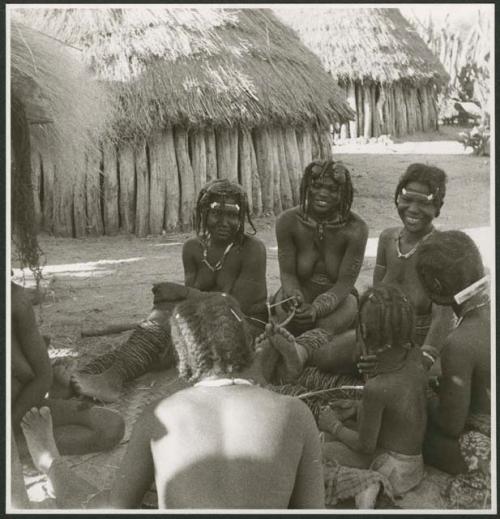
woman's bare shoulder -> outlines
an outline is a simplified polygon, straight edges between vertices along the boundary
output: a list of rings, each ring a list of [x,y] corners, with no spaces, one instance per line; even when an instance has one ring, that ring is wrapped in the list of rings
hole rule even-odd
[[[276,220],[276,224],[285,223],[295,221],[296,216],[300,213],[300,206],[296,206],[291,208],[290,208],[283,211],[277,216]]]
[[[385,229],[380,233],[379,238],[379,242],[386,242],[390,240],[396,239],[401,231],[401,227],[391,227]]]

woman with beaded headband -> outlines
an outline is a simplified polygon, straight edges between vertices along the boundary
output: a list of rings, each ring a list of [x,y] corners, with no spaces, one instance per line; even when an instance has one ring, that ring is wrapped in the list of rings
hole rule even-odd
[[[438,378],[437,394],[429,400],[429,416],[427,432],[424,444],[424,457],[427,463],[457,476],[451,481],[446,493],[452,508],[488,508],[491,504],[490,460],[491,428],[491,327],[488,282],[478,248],[470,237],[461,231],[435,232],[420,248],[417,259],[416,269],[423,287],[431,301],[452,308],[458,318],[458,323],[455,328],[447,337],[441,351],[441,374]]]
[[[363,261],[368,233],[368,226],[358,215],[351,211],[353,188],[349,171],[342,163],[331,160],[318,160],[310,163],[305,169],[300,188],[300,205],[285,211],[277,218],[276,227],[281,283],[281,288],[275,296],[276,301],[292,299],[278,307],[276,312],[279,316],[294,307],[296,313],[287,328],[297,338],[297,343],[302,346],[301,353],[305,363],[333,372],[344,369],[353,370],[354,329],[357,313],[357,298],[354,287]]]
[[[264,244],[254,236],[245,233],[244,225],[247,218],[255,234],[255,229],[250,218],[246,195],[240,186],[226,179],[217,179],[207,183],[200,191],[197,201],[194,220],[197,235],[187,240],[183,246],[182,257],[185,279],[184,285],[167,282],[154,285],[154,309],[147,319],[140,323],[127,342],[115,350],[96,359],[74,374],[72,378],[73,386],[78,393],[109,402],[118,398],[126,382],[134,379],[157,366],[168,367],[175,365],[175,357],[171,343],[169,318],[176,303],[188,298],[199,298],[208,293],[223,292],[232,295],[239,303],[251,326],[252,333],[256,335],[262,331],[266,318],[266,252]]]
[[[436,232],[432,222],[439,214],[444,201],[446,190],[446,175],[444,171],[436,167],[424,164],[414,163],[409,166],[398,182],[395,192],[394,201],[404,227],[393,227],[383,230],[379,238],[376,262],[373,278],[373,285],[392,284],[399,286],[411,300],[417,316],[416,329],[416,344],[421,348],[423,364],[429,369],[438,356],[443,341],[452,326],[452,313],[449,309],[433,304],[420,283],[416,270],[417,250]]]

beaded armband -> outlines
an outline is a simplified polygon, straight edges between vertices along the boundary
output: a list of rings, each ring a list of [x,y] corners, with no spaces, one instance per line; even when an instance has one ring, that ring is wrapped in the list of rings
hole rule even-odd
[[[433,360],[432,361],[433,363],[439,358],[440,354],[438,349],[431,345],[425,344],[421,346],[421,348],[422,354],[426,357]]]
[[[326,292],[320,295],[313,301],[312,306],[316,313],[316,317],[319,318],[323,317],[333,312],[336,307],[338,302],[338,298],[334,293],[330,292]]]
[[[296,342],[307,350],[309,356],[315,350],[317,350],[327,343],[331,340],[331,335],[326,331],[322,329],[318,328],[314,328],[305,332],[296,338]]]

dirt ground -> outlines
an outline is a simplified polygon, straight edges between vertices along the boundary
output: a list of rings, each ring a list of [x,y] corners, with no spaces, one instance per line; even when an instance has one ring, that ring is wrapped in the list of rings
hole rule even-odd
[[[123,339],[123,334],[99,338],[83,338],[79,335],[83,329],[98,328],[110,323],[126,321],[138,321],[147,315],[152,305],[151,287],[154,282],[169,280],[181,283],[183,279],[181,256],[182,245],[189,234],[172,234],[141,239],[125,235],[110,237],[79,239],[64,239],[41,235],[40,243],[45,255],[44,279],[42,285],[46,291],[45,299],[36,309],[42,332],[52,337],[51,356],[75,356],[80,352],[93,350],[94,354]],[[394,206],[393,195],[399,177],[410,163],[419,162],[433,164],[445,170],[448,176],[447,194],[441,216],[435,222],[440,229],[480,227],[490,224],[490,157],[476,157],[456,142],[455,135],[459,130],[453,127],[437,134],[419,135],[405,141],[388,144],[347,145],[334,147],[335,158],[343,161],[351,171],[355,190],[353,209],[368,222],[371,237],[376,237],[385,227],[398,225],[400,221]],[[267,277],[269,294],[279,287],[279,276],[273,218],[260,218],[255,221],[259,236],[266,245],[268,258]],[[372,257],[365,260],[358,285],[361,289],[370,283],[374,261]],[[33,287],[33,279],[15,269],[15,280]],[[13,258],[13,268],[17,266]]]

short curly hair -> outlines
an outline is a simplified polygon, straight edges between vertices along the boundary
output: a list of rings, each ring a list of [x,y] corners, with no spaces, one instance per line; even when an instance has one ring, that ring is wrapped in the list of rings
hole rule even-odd
[[[370,288],[360,297],[359,312],[359,322],[369,351],[375,351],[388,345],[394,348],[413,347],[415,339],[415,314],[413,306],[410,300],[399,287],[391,285],[381,285]],[[362,310],[366,310],[363,318]]]
[[[394,197],[394,201],[397,207],[397,200],[403,188],[410,182],[419,182],[427,185],[430,191],[434,196],[434,204],[437,210],[436,216],[439,216],[441,207],[443,205],[446,192],[446,185],[447,177],[445,172],[441,169],[434,166],[418,163],[414,163],[409,166],[404,174],[401,176],[396,188]]]
[[[196,381],[207,375],[227,375],[240,372],[251,364],[254,353],[253,344],[249,329],[239,305],[233,297],[225,294],[211,294],[197,299],[190,299],[180,303],[176,306],[170,320],[172,340],[178,355],[178,369],[180,376],[191,382]]]
[[[305,169],[300,186],[300,206],[303,214],[308,215],[308,199],[311,186],[313,179],[318,176],[317,169],[320,168],[319,176],[328,175],[332,177],[340,186],[341,203],[340,210],[340,219],[342,223],[347,220],[353,201],[353,187],[350,173],[344,164],[338,161],[328,160],[314,160]]]
[[[455,294],[482,278],[485,274],[481,254],[474,241],[462,231],[454,230],[436,232],[419,246],[416,268],[420,280],[431,301],[441,305],[453,305]]]
[[[240,243],[243,241],[245,231],[244,227],[246,219],[253,230],[254,235],[256,230],[250,216],[248,198],[242,187],[238,184],[227,179],[215,179],[206,183],[199,192],[196,204],[194,219],[194,226],[197,234],[205,239],[207,236],[207,218],[210,207],[210,203],[217,200],[228,198],[234,198],[240,207],[239,216],[239,227],[237,232],[236,241]]]

